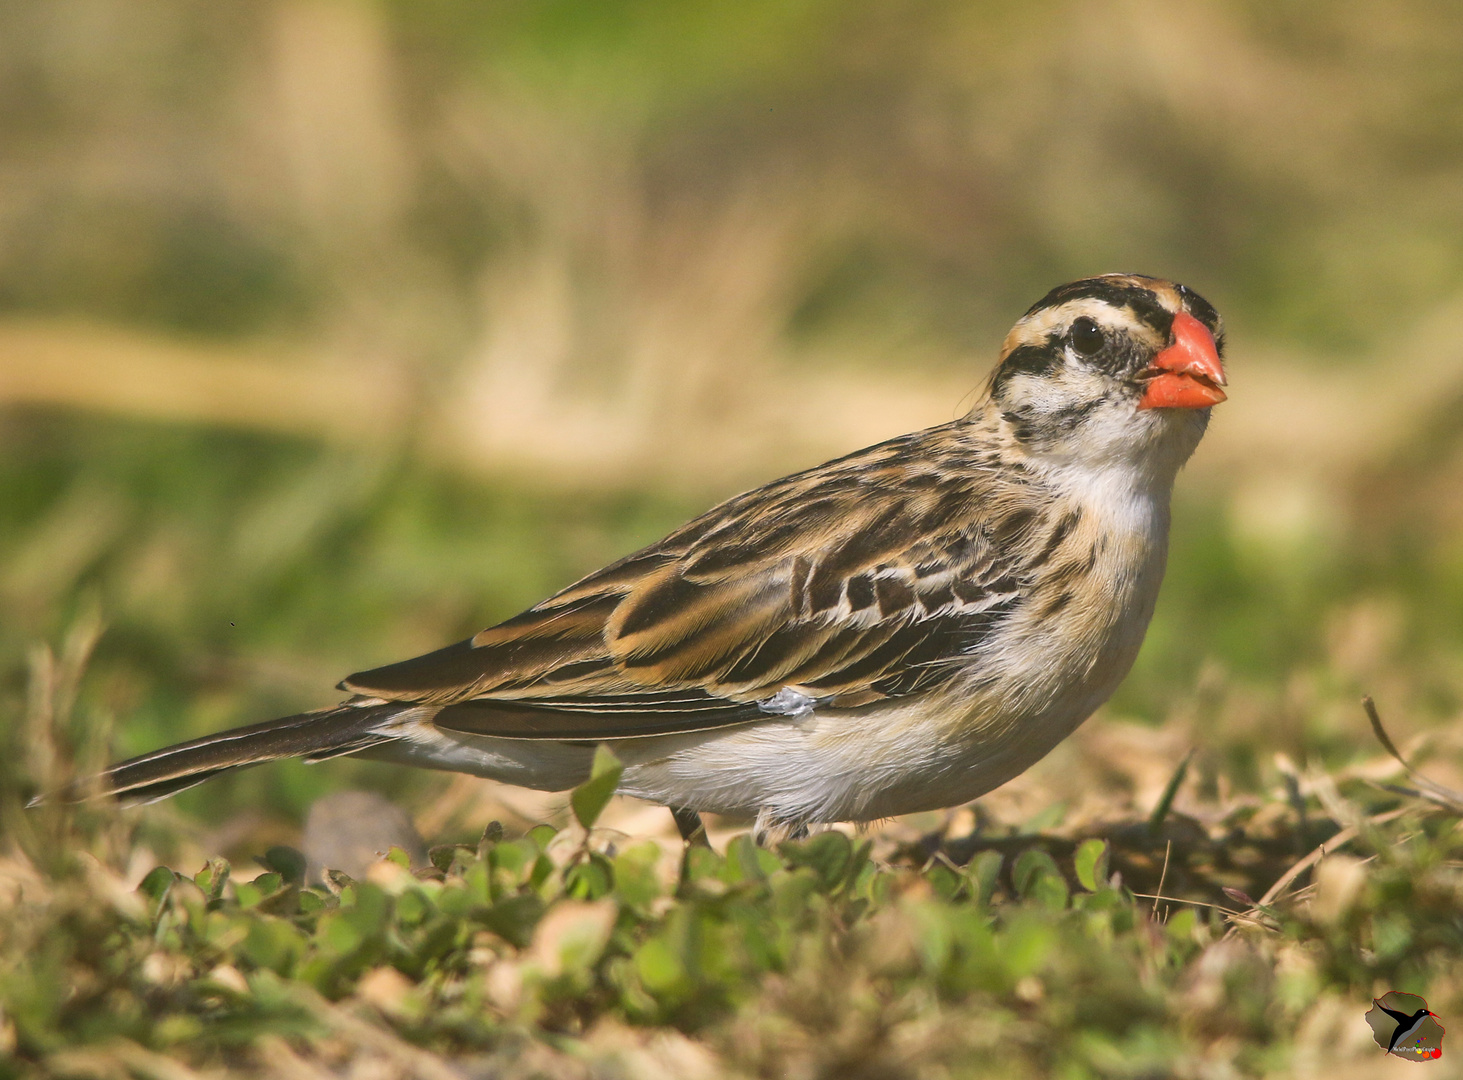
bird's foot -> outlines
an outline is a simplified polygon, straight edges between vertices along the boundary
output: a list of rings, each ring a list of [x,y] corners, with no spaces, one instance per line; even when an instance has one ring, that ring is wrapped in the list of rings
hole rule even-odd
[[[790,821],[777,819],[764,811],[757,819],[753,827],[753,838],[757,846],[766,848],[775,843],[786,841],[797,841],[805,839],[809,836],[809,826],[807,822]]]

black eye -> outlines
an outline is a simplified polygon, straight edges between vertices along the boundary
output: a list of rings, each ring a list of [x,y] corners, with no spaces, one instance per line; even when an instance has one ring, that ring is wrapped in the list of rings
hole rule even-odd
[[[1082,356],[1092,356],[1102,349],[1105,343],[1104,333],[1093,319],[1086,317],[1080,317],[1073,323],[1070,333],[1071,346]]]

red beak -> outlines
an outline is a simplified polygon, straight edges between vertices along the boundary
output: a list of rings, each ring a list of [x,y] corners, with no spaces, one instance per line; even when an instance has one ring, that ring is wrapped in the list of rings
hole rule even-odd
[[[1181,311],[1173,320],[1173,344],[1158,353],[1148,370],[1152,376],[1138,405],[1139,409],[1166,408],[1196,409],[1209,407],[1227,400],[1222,388],[1227,382],[1212,334],[1197,318]]]

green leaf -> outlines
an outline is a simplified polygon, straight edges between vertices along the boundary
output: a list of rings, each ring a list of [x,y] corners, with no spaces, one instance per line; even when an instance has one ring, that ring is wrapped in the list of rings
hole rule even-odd
[[[341,910],[343,915],[364,934],[371,935],[384,929],[390,914],[390,899],[381,888],[368,882],[362,882],[352,886],[349,904],[344,893],[341,898]]]
[[[685,968],[675,950],[664,938],[656,937],[645,942],[637,951],[634,957],[635,968],[642,982],[649,991],[665,994],[677,988],[686,978]]]
[[[565,891],[571,897],[584,900],[598,899],[606,895],[614,888],[614,878],[612,866],[604,855],[593,851],[588,858],[570,867],[565,875]]]
[[[719,876],[725,864],[724,857],[710,848],[696,847],[687,847],[683,856],[683,872],[686,882],[704,882]]]
[[[435,845],[427,851],[430,864],[445,875],[450,872],[454,863],[458,857],[459,853],[465,854],[474,850],[458,844]]]
[[[533,931],[544,910],[544,904],[536,894],[522,894],[502,900],[481,916],[481,920],[487,927],[518,948],[526,948],[532,938]]]
[[[546,855],[539,855],[535,860],[528,878],[527,885],[543,894],[552,894],[556,867],[552,860]]]
[[[487,864],[494,870],[501,871],[516,882],[522,881],[525,870],[538,855],[539,849],[531,842],[525,840],[497,846],[490,851]]]
[[[306,867],[306,858],[299,850],[283,845],[277,845],[269,849],[259,861],[267,870],[277,872],[286,884],[302,885],[305,879]]]
[[[760,850],[750,834],[740,834],[731,840],[728,844],[723,876],[729,885],[745,881],[759,881],[765,879],[767,873],[758,856]]]
[[[463,877],[465,891],[471,903],[483,904],[491,902],[492,898],[489,875],[489,865],[483,862],[474,862],[467,870]]]
[[[431,911],[431,906],[425,895],[421,892],[416,890],[409,890],[402,893],[396,900],[396,917],[401,924],[410,926],[419,923]]]
[[[615,856],[613,862],[613,875],[618,901],[624,906],[640,909],[646,908],[662,894],[661,884],[657,874],[657,867],[662,857],[661,847],[652,842],[644,842],[630,847]]]
[[[1038,848],[1032,848],[1020,853],[1013,867],[1012,879],[1018,895],[1026,897],[1040,876],[1051,876],[1060,880],[1060,872],[1050,854]]]
[[[1009,976],[1013,983],[1025,976],[1037,972],[1052,953],[1057,943],[1056,936],[1052,928],[1031,918],[1016,918],[997,939],[997,946]]]
[[[585,829],[592,828],[617,788],[624,768],[622,762],[602,743],[597,749],[593,761],[590,778],[572,792],[570,802],[576,818]]]
[[[241,955],[257,967],[272,970],[279,974],[288,974],[295,961],[304,952],[305,942],[303,935],[288,921],[271,918],[262,918],[253,921],[240,948]]]
[[[1068,805],[1064,802],[1058,801],[1047,806],[1027,820],[1022,826],[1020,831],[1024,834],[1037,835],[1048,831],[1060,825],[1066,816]]]
[[[235,899],[239,908],[252,908],[257,906],[263,898],[263,893],[251,882],[236,882],[234,888]]]
[[[203,1033],[203,1023],[195,1017],[180,1015],[170,1015],[159,1020],[153,1031],[153,1039],[161,1045],[168,1046],[190,1042],[198,1038]]]
[[[1192,908],[1186,907],[1173,913],[1165,925],[1165,930],[1171,940],[1178,942],[1186,942],[1193,938],[1198,925],[1197,913]]]
[[[138,891],[142,893],[155,903],[160,902],[167,894],[174,884],[175,875],[172,870],[164,866],[157,866],[146,875],[138,886]]]
[[[1066,908],[1069,897],[1069,890],[1066,882],[1059,874],[1038,873],[1031,885],[1026,897],[1053,911],[1060,911]]]
[[[212,859],[194,876],[194,882],[205,894],[209,902],[212,903],[219,900],[231,874],[231,865],[224,859]]]
[[[907,912],[922,964],[928,974],[938,974],[949,961],[954,943],[954,939],[950,907],[932,902],[909,906]]]
[[[318,947],[327,952],[341,956],[352,953],[364,943],[365,937],[361,929],[342,913],[338,912],[322,917],[315,938]]]
[[[944,862],[935,861],[923,874],[939,898],[948,902],[955,900],[961,891],[964,881],[961,875]]]
[[[1093,838],[1083,842],[1078,849],[1074,858],[1075,870],[1079,883],[1090,892],[1096,892],[1107,877],[1107,845],[1103,840]]]
[[[989,903],[997,887],[1004,859],[999,852],[991,850],[981,852],[972,859],[967,871],[977,886],[980,903]]]
[[[812,868],[817,874],[823,891],[830,892],[842,884],[854,855],[853,845],[843,833],[836,831],[827,831],[816,835],[806,841],[786,843],[780,846],[779,850],[790,866],[806,866]]]
[[[808,910],[811,898],[820,891],[820,884],[816,872],[810,868],[801,868],[796,871],[777,875],[772,879],[773,895],[773,913],[780,919],[794,921],[800,919]]]
[[[1148,821],[1148,832],[1153,835],[1158,834],[1170,810],[1178,790],[1186,777],[1194,752],[1192,748],[1177,767],[1166,786]]]

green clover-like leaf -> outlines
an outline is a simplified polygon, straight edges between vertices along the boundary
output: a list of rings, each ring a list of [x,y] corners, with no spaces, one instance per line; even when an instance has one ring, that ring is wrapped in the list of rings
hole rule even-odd
[[[1084,841],[1077,850],[1074,859],[1076,876],[1083,888],[1095,893],[1106,879],[1107,857],[1107,844],[1103,841],[1095,838]]]
[[[624,768],[623,763],[602,743],[596,751],[591,770],[591,777],[572,791],[570,802],[576,818],[585,829],[592,828],[617,788]]]

